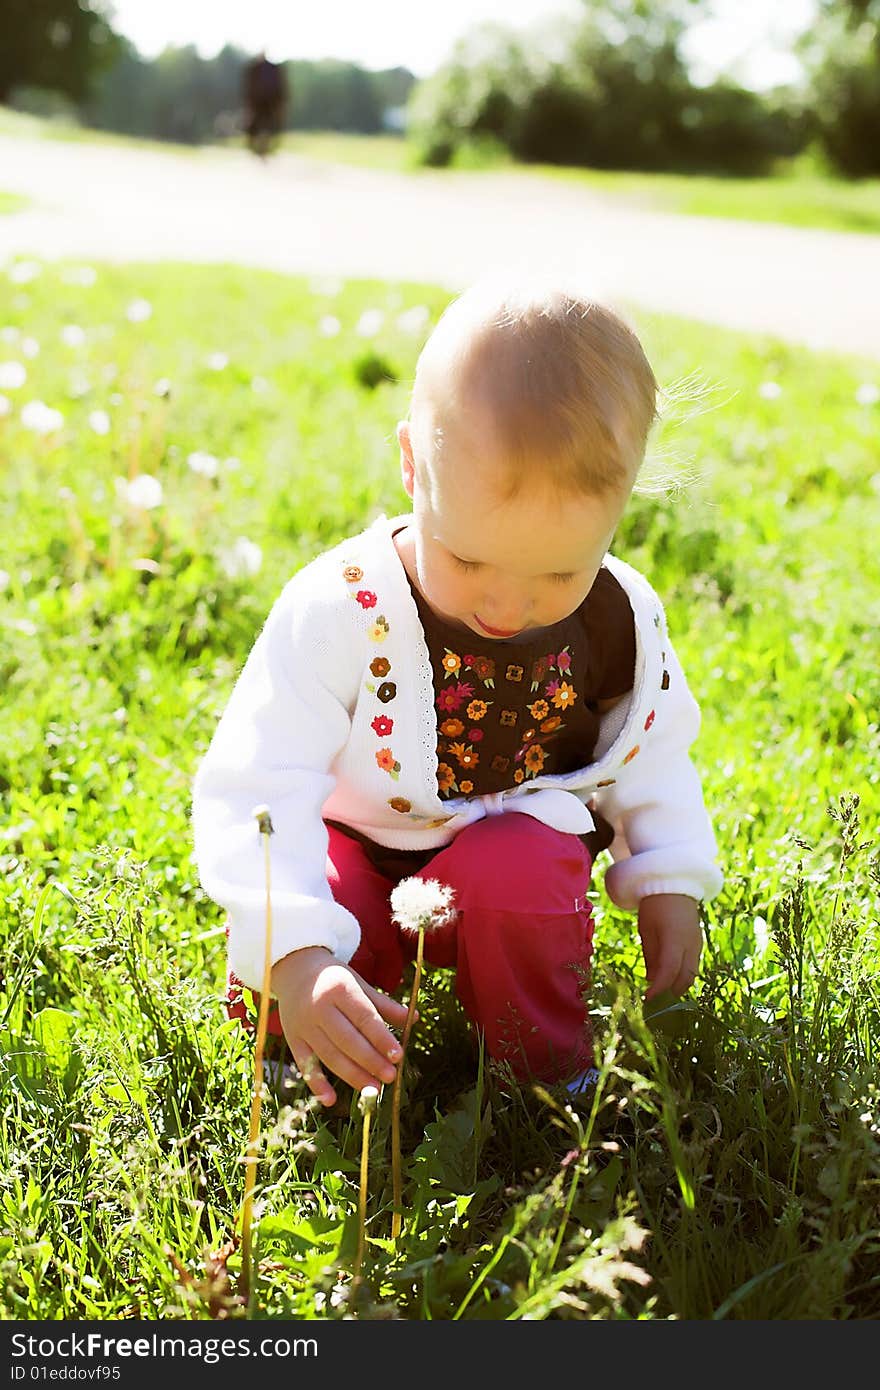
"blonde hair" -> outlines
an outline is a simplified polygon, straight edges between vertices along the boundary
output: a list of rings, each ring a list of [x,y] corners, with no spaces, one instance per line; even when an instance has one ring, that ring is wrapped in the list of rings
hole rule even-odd
[[[479,282],[450,303],[424,346],[417,365],[410,408],[414,439],[425,414],[433,420],[429,438],[421,437],[421,455],[439,463],[448,435],[456,431],[456,408],[468,403],[488,412],[507,466],[500,484],[507,499],[516,495],[527,480],[545,482],[561,493],[594,495],[631,488],[645,452],[648,435],[657,415],[657,382],[638,337],[617,312],[570,286],[533,280],[506,282],[492,279]]]

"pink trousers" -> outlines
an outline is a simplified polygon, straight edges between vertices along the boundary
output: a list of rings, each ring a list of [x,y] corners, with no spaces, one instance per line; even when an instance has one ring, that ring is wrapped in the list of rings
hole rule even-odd
[[[413,876],[437,881],[453,889],[456,915],[452,924],[425,935],[425,962],[454,969],[457,995],[473,1024],[484,1036],[488,1056],[507,1062],[518,1079],[566,1080],[594,1062],[586,1000],[593,933],[592,908],[587,896],[592,856],[579,837],[552,829],[530,816],[518,813],[486,818],[464,829]],[[401,875],[389,877],[373,865],[362,845],[330,825],[327,875],[333,897],[355,915],[361,927],[361,941],[349,965],[371,984],[391,994],[400,986],[405,962],[415,957],[416,937],[402,931],[391,921],[389,895]],[[229,1014],[246,1021],[240,982],[230,978]],[[272,1010],[269,1028],[280,1033],[277,1012]]]

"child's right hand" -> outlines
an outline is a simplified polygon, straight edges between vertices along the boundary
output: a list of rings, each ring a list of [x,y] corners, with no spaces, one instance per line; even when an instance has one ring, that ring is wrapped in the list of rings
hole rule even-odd
[[[320,1063],[323,1063],[355,1090],[393,1082],[403,1049],[383,1021],[402,1028],[407,1016],[406,1006],[366,983],[355,971],[339,963],[325,947],[314,946],[297,950],[276,963],[272,972],[272,991],[277,997],[281,1024],[295,1063],[313,1094],[325,1106],[332,1106],[338,1098]]]

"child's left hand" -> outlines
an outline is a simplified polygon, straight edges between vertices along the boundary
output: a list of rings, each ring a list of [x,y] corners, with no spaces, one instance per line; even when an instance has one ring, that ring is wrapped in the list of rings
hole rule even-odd
[[[638,926],[649,985],[645,998],[649,1000],[667,990],[677,996],[684,995],[696,979],[703,944],[698,901],[692,898],[676,894],[658,894],[641,899],[638,910]]]

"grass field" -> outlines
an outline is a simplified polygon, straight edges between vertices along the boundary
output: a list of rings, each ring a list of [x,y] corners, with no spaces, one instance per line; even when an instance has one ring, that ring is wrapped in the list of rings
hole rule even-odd
[[[361,1128],[356,1104],[318,1112],[302,1092],[264,1101],[253,1317],[455,1319],[876,1319],[880,1314],[880,1092],[878,1088],[878,664],[879,367],[665,318],[636,316],[651,357],[673,400],[651,463],[681,485],[636,498],[613,548],[646,572],[666,599],[671,631],[704,714],[696,755],[716,827],[727,886],[706,910],[704,972],[691,998],[644,1018],[642,969],[633,919],[610,904],[597,873],[594,1019],[602,1078],[592,1108],[564,1108],[557,1093],[531,1091],[476,1055],[445,971],[429,972],[412,1045],[403,1122],[406,1225],[391,1242],[387,1096],[374,1119],[364,1284],[352,1294]],[[236,1317],[237,1239],[252,1069],[250,1042],[223,1014],[223,915],[196,884],[188,819],[190,781],[266,610],[291,571],[380,512],[405,511],[394,442],[417,352],[447,295],[415,285],[314,282],[227,268],[20,265],[11,267],[0,325],[0,673],[6,698],[0,707],[0,1095],[0,1316],[6,1320]]]

